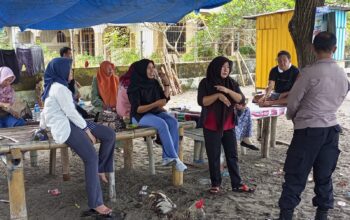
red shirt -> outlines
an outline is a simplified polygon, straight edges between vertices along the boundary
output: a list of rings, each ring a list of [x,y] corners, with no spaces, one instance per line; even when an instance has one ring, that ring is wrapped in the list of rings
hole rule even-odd
[[[216,122],[217,122],[216,116],[214,112],[215,111],[209,111],[206,118],[204,125],[204,129],[205,128],[209,130],[217,131],[218,130]],[[223,131],[232,129],[235,127],[233,119],[233,114],[229,114],[225,122],[224,121]]]

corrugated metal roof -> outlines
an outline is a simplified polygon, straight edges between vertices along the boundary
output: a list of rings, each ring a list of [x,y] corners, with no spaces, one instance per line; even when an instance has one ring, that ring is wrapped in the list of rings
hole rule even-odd
[[[258,17],[269,15],[275,14],[288,12],[290,11],[294,11],[294,9],[282,9],[272,12],[257,14],[258,15],[243,16],[244,19],[250,19],[254,20]],[[350,11],[350,7],[346,6],[329,6],[328,5],[329,9],[334,10],[346,11]]]
[[[265,13],[254,15],[247,16],[243,16],[244,19],[251,19],[255,20],[258,17],[269,15],[275,14],[288,12],[290,11],[294,11],[294,9],[282,9],[272,12]]]

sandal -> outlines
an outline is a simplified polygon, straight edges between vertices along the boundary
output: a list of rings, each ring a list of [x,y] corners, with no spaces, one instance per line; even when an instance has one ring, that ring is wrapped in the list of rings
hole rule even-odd
[[[242,184],[238,187],[232,188],[232,191],[235,192],[251,193],[254,193],[255,192],[255,188],[251,188],[249,187],[245,184]]]
[[[113,216],[113,215],[112,211],[108,213],[104,214],[98,212],[94,209],[90,209],[86,211],[84,211],[82,212],[81,217],[93,217],[98,218],[96,217],[102,218],[106,218],[106,219],[114,217]]]
[[[220,191],[220,187],[211,187],[209,190],[210,193],[213,194],[218,194]]]

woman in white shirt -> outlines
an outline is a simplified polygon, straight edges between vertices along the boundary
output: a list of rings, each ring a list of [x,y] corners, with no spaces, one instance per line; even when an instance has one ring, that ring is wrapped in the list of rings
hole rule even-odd
[[[100,183],[99,175],[102,181],[107,182],[106,173],[113,172],[113,155],[115,144],[115,132],[110,128],[85,121],[75,108],[72,94],[68,87],[68,81],[72,78],[71,71],[72,60],[68,58],[55,58],[47,66],[44,77],[44,91],[42,97],[44,103],[44,107],[41,119],[40,128],[49,127],[56,143],[65,143],[71,147],[79,156],[83,160],[85,167],[86,188],[88,196],[88,205],[92,211],[102,215],[111,215],[112,210],[104,205]],[[100,150],[98,156],[93,145],[96,141],[97,137],[101,142]]]

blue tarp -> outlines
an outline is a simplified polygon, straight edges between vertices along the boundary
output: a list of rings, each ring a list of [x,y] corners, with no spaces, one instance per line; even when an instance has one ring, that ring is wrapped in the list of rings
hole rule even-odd
[[[27,28],[46,30],[57,30],[75,28],[89,27],[95,25],[106,23],[116,23],[120,24],[127,23],[154,22],[176,23],[184,16],[194,10],[215,8],[228,2],[231,0],[0,0],[0,27],[7,26],[18,26],[23,30]]]

